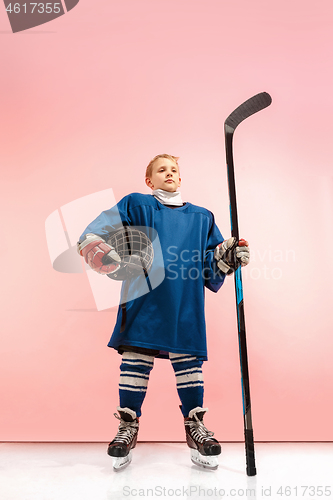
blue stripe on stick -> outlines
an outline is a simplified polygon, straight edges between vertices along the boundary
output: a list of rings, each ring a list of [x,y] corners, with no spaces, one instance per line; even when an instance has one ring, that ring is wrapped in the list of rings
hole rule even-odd
[[[235,277],[236,291],[237,304],[239,305],[240,303],[243,299],[243,291],[241,273],[241,266],[240,266],[236,269],[235,273]]]

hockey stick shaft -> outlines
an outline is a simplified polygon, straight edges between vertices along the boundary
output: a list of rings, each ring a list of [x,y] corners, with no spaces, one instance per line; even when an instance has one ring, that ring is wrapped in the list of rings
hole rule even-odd
[[[238,331],[239,350],[241,370],[242,391],[245,447],[247,470],[247,475],[251,476],[256,475],[254,445],[251,406],[249,379],[245,321],[243,293],[241,266],[237,266],[234,274]],[[226,133],[226,140],[227,164],[230,208],[231,232],[234,237],[239,241],[239,234],[236,195],[234,172],[232,145],[233,135]]]
[[[256,475],[256,471],[252,419],[249,377],[247,347],[246,338],[245,321],[241,265],[235,262],[235,288],[239,347],[242,388],[243,411],[247,475],[252,476]],[[231,232],[238,242],[239,238],[239,232],[235,181],[233,155],[233,137],[236,127],[245,119],[271,104],[271,97],[265,91],[249,99],[228,116],[225,122],[225,138],[230,210]]]

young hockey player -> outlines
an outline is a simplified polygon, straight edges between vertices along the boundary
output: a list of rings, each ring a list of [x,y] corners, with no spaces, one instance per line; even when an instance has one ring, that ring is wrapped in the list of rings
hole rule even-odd
[[[78,252],[93,269],[102,274],[114,273],[119,269],[121,260],[115,249],[107,243],[109,235],[125,226],[140,226],[154,228],[157,232],[163,255],[165,276],[161,284],[126,304],[126,320],[124,325],[123,309],[119,306],[116,324],[108,346],[114,348],[122,355],[119,389],[120,402],[117,408],[119,415],[114,414],[120,421],[118,433],[108,447],[108,454],[114,458],[114,469],[119,470],[131,462],[131,451],[136,445],[142,404],[145,398],[150,371],[153,367],[155,357],[167,358],[171,361],[176,377],[177,388],[184,420],[187,444],[191,449],[191,461],[203,467],[216,469],[218,465],[217,457],[221,452],[220,444],[203,424],[203,417],[208,408],[203,408],[203,398],[204,386],[201,366],[207,357],[204,309],[204,286],[216,293],[223,284],[226,275],[233,272],[236,258],[243,266],[249,263],[249,245],[244,239],[237,242],[235,238],[224,239],[215,223],[213,214],[206,209],[183,201],[178,190],[181,181],[177,157],[164,154],[153,157],[146,170],[146,185],[152,189],[152,194],[133,193],[126,196],[114,207],[101,213],[84,231],[78,243]]]

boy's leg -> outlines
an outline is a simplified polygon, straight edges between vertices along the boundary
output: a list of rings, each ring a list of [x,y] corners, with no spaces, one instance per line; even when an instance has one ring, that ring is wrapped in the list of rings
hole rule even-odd
[[[217,440],[212,437],[214,433],[208,430],[203,423],[203,416],[208,409],[203,407],[203,378],[201,369],[203,361],[199,360],[194,356],[182,354],[177,354],[169,353],[170,358],[176,375],[177,385],[177,390],[182,403],[181,408],[184,418],[187,445],[191,448],[191,458],[192,462],[201,467],[212,469],[217,469],[218,465],[218,461],[217,457],[221,452],[221,447]]]
[[[111,443],[109,443],[107,452],[114,460],[113,467],[115,471],[119,471],[128,465],[131,461],[131,450],[136,447],[139,424],[139,418],[141,415],[141,407],[146,394],[149,376],[150,372],[153,367],[154,357],[127,351],[122,354],[122,362],[120,368],[120,377],[119,386],[120,406],[117,408],[119,415],[114,414],[120,422],[117,434]]]
[[[137,417],[141,417],[141,407],[145,397],[149,378],[149,375],[154,363],[154,356],[150,356],[127,351],[122,354],[122,362],[120,367],[119,395],[121,408],[128,408],[136,412]]]
[[[177,391],[182,404],[181,409],[183,416],[187,417],[190,411],[195,408],[203,406],[204,385],[203,381],[202,368],[203,361],[198,359],[196,356],[174,353],[169,353],[169,357],[171,361],[176,377]]]

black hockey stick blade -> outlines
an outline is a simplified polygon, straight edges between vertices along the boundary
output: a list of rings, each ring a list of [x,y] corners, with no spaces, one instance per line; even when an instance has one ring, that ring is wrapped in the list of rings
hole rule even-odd
[[[272,100],[271,96],[266,92],[261,92],[247,100],[235,109],[226,119],[224,124],[226,129],[234,131],[239,124],[244,120],[254,114],[267,107],[271,104]]]

